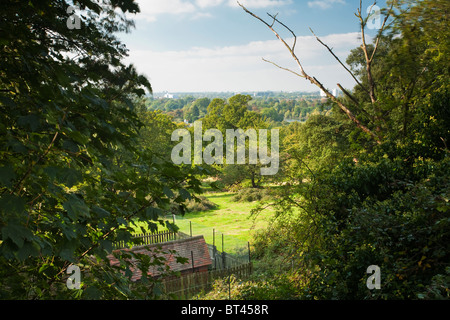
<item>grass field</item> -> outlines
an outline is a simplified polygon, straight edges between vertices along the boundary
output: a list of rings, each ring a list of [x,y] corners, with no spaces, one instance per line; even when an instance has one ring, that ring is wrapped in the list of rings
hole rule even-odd
[[[177,216],[175,221],[181,232],[190,234],[192,226],[192,235],[203,235],[207,243],[213,244],[215,237],[215,244],[220,251],[222,251],[222,233],[224,236],[224,251],[231,253],[238,253],[243,251],[247,252],[248,242],[252,243],[252,236],[256,230],[264,228],[268,225],[270,217],[274,214],[274,210],[269,208],[260,213],[257,217],[253,217],[250,213],[252,209],[256,207],[257,202],[236,202],[232,200],[233,196],[237,193],[227,192],[207,192],[203,194],[209,200],[217,205],[215,209],[199,212],[192,212],[186,213],[184,217]],[[143,232],[136,228],[137,233]]]
[[[240,247],[247,247],[247,242],[251,242],[253,233],[257,230],[266,227],[269,219],[273,214],[273,210],[269,209],[265,210],[255,218],[250,215],[251,209],[255,208],[257,202],[235,202],[231,200],[235,193],[225,192],[218,192],[214,193],[207,193],[203,195],[218,206],[217,208],[208,211],[187,213],[183,218],[177,218],[176,223],[182,232],[190,234],[190,223],[191,221],[193,235],[203,235],[208,243],[213,243],[213,228],[215,231],[215,243],[220,251],[222,248],[222,232],[224,235],[224,250],[231,253]]]

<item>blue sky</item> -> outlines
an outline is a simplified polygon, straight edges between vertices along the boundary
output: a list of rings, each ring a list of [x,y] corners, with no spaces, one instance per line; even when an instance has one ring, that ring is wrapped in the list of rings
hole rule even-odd
[[[287,50],[268,28],[242,10],[235,0],[137,0],[142,12],[134,17],[136,28],[129,34],[119,36],[130,50],[127,62],[134,64],[138,71],[149,78],[155,92],[246,91],[317,91],[317,89],[306,81],[263,61],[263,57],[282,66],[298,70]],[[360,45],[358,20],[354,15],[359,5],[359,0],[240,0],[252,12],[267,20],[271,19],[265,13],[278,14],[278,18],[291,28],[298,36],[296,51],[307,73],[316,77],[330,88],[335,88],[337,82],[352,89],[354,82],[345,71],[315,39],[309,30],[309,26],[325,42],[332,47],[335,53],[344,61],[350,50]],[[363,12],[374,3],[366,0],[363,4]],[[280,27],[281,34],[288,39],[292,36]],[[369,37],[374,34],[374,30],[367,30]],[[378,6],[383,7],[385,1],[378,1]]]

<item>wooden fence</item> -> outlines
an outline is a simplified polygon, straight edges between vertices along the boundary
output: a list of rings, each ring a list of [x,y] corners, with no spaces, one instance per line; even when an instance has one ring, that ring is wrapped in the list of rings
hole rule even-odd
[[[249,254],[246,254],[246,256],[239,256],[225,252],[219,251],[215,245],[207,244],[209,252],[212,262],[212,269],[226,269],[231,267],[235,267],[240,265],[249,263],[250,261]]]
[[[184,238],[185,236],[179,233],[172,232],[168,231],[161,231],[156,233],[144,234],[137,234],[133,239],[138,240],[140,245],[147,245],[165,242]],[[114,249],[121,249],[127,247],[127,243],[124,241],[118,241],[113,244]]]
[[[249,263],[243,264],[225,269],[216,270],[212,270],[205,272],[197,272],[183,275],[177,278],[163,279],[161,284],[163,292],[167,295],[172,295],[179,299],[187,299],[201,292],[206,292],[212,289],[212,286],[215,280],[224,278],[234,274],[239,279],[247,278],[252,272],[252,264],[250,261]]]

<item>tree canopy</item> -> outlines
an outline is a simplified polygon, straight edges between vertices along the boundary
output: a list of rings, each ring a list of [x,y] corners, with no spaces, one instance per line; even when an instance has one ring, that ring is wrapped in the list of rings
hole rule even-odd
[[[130,31],[133,24],[123,13],[139,13],[138,5],[132,0],[104,2],[92,1],[78,1],[79,11],[75,11],[81,21],[80,28],[68,28],[70,2],[53,0],[33,1],[3,1],[1,14],[0,59],[0,105],[2,116],[0,122],[0,297],[10,299],[33,299],[78,297],[89,298],[114,298],[149,297],[155,295],[152,290],[134,290],[130,285],[130,272],[129,257],[121,256],[119,266],[111,267],[106,255],[111,254],[115,240],[131,241],[134,221],[149,221],[149,228],[155,229],[159,223],[166,224],[162,218],[163,210],[171,198],[180,203],[190,194],[186,190],[199,190],[196,178],[186,170],[182,171],[169,161],[155,161],[158,149],[139,147],[139,133],[147,120],[138,115],[133,99],[151,91],[150,82],[143,76],[138,74],[133,66],[122,64],[128,51],[113,33]],[[69,264],[81,266],[83,286],[80,290],[68,290],[64,281]],[[139,257],[142,269],[154,262]]]

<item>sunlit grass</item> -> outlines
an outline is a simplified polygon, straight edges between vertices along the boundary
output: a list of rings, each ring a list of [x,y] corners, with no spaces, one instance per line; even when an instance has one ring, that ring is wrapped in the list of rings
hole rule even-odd
[[[257,206],[258,202],[236,202],[232,199],[236,192],[208,192],[203,194],[209,200],[217,205],[215,209],[199,212],[191,212],[187,213],[183,216],[176,216],[175,223],[181,232],[190,235],[192,230],[192,236],[203,235],[207,243],[211,244],[215,244],[220,251],[224,250],[231,253],[247,250],[248,242],[252,243],[252,237],[255,232],[268,226],[269,220],[274,215],[274,210],[270,208],[266,209],[256,216],[251,216],[251,210]],[[136,222],[134,227],[136,234],[142,233],[142,229],[149,231],[144,222]],[[158,231],[163,231],[168,230],[165,226],[158,224]],[[224,238],[224,245],[222,249],[222,233]],[[172,217],[168,217],[172,223]]]
[[[248,242],[252,243],[252,236],[256,230],[264,228],[268,225],[268,220],[274,214],[274,209],[266,209],[256,217],[251,216],[251,210],[257,206],[257,202],[233,202],[232,197],[236,194],[229,192],[216,192],[203,194],[218,206],[215,209],[201,212],[194,212],[188,213],[182,218],[176,218],[176,224],[182,232],[189,234],[192,224],[192,235],[203,235],[208,243],[215,243],[219,250],[222,250],[222,234],[224,234],[224,248],[228,253],[235,250],[232,248],[246,247]],[[214,228],[215,242],[213,236],[213,230]]]

